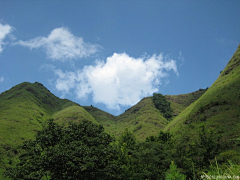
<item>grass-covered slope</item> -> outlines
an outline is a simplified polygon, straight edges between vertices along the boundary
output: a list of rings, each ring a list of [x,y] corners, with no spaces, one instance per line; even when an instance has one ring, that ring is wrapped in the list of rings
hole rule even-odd
[[[121,114],[122,115],[116,117],[116,125],[115,130],[113,129],[112,128],[112,132],[116,134],[120,134],[127,128],[134,133],[134,134],[138,140],[145,140],[145,138],[152,135],[156,135],[166,126],[168,122],[166,118],[163,117],[159,110],[155,108],[154,103],[153,105],[152,97],[148,97],[143,99],[138,103],[134,106],[125,111],[125,113]]]
[[[240,136],[240,45],[236,52],[218,78],[213,84],[200,98],[185,109],[166,126],[165,130],[173,133],[181,137],[187,135],[193,137],[197,132],[198,128],[203,122],[207,128],[213,130],[217,133],[222,134],[226,141],[235,141],[236,144]]]
[[[91,114],[90,114],[82,107],[78,105],[73,105],[68,107],[67,107],[53,114],[52,118],[56,121],[55,122],[61,125],[67,125],[69,121],[73,122],[77,122],[85,120],[88,120],[93,122],[97,124],[99,123],[93,118]]]
[[[112,135],[117,137],[121,135],[125,130],[127,128],[132,132],[138,140],[145,140],[145,138],[151,135],[157,135],[159,132],[161,130],[166,126],[168,122],[162,115],[159,111],[160,110],[156,109],[152,101],[152,97],[148,97],[143,99],[138,103],[124,112],[124,113],[118,116],[114,116],[101,110],[91,106],[85,106],[84,108],[95,118],[98,123],[104,126],[106,132]]]
[[[153,97],[148,97],[143,99],[134,106],[125,111],[124,113],[118,116],[114,116],[95,107],[91,106],[83,106],[85,110],[87,110],[93,117],[98,123],[104,126],[106,132],[117,137],[127,128],[132,132],[138,140],[145,140],[145,138],[152,135],[156,136],[169,122],[158,109],[156,109],[153,103]],[[187,94],[179,95],[165,95],[166,99],[171,103],[171,107],[173,110],[174,117],[177,115],[190,104],[196,100],[207,90],[202,89],[195,92]]]
[[[26,140],[33,139],[37,131],[41,130],[43,125],[48,118],[54,118],[61,123],[61,121],[74,119],[78,116],[82,119],[82,117],[94,121],[91,115],[87,113],[84,109],[75,103],[65,99],[61,99],[55,96],[40,83],[29,83],[25,82],[18,85],[0,94],[0,144],[7,144],[11,146],[17,145],[21,143]],[[61,114],[61,117],[58,116]]]
[[[165,95],[166,99],[171,102],[171,107],[173,111],[173,118],[177,116],[179,114],[187,107],[198,99],[205,93],[207,89],[198,89],[200,90],[190,93],[186,94],[174,95]]]
[[[88,113],[92,115],[92,116],[99,124],[103,125],[106,131],[106,132],[110,132],[109,129],[109,127],[115,126],[115,119],[116,117],[108,113],[97,108],[93,106],[82,106]]]

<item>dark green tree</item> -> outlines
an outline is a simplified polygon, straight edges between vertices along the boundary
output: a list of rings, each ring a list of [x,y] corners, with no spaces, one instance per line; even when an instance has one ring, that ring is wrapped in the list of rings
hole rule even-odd
[[[175,162],[173,160],[171,163],[169,172],[166,173],[166,175],[165,179],[168,180],[186,180],[186,176],[180,173],[178,169],[177,170],[177,166],[173,163]]]
[[[125,128],[125,129],[124,133],[120,136],[119,141],[120,146],[122,146],[125,142],[126,144],[128,149],[134,149],[134,148],[136,144],[136,139],[132,132],[129,131],[128,128]]]
[[[220,141],[222,137],[216,134],[211,130],[208,131],[205,127],[205,125],[201,125],[200,127],[199,134],[199,139],[195,141],[195,143],[194,144],[190,144],[190,155],[195,164],[201,169],[203,169],[209,166],[210,164],[210,160],[214,159],[220,152],[221,148],[222,150]]]
[[[114,146],[117,153],[117,161],[114,162],[114,164],[117,169],[117,173],[115,173],[115,178],[122,179],[134,179],[133,176],[135,169],[136,165],[133,162],[132,154],[133,154],[137,144],[136,139],[132,132],[131,132],[126,128],[122,135],[118,138],[120,139],[114,143]]]
[[[172,155],[170,149],[165,145],[161,143],[157,142],[141,142],[143,143],[139,143],[136,147],[136,149],[132,156],[133,158],[134,163],[136,166],[133,176],[136,179],[164,179],[165,175],[165,173],[168,169],[172,159]]]
[[[158,142],[162,144],[171,146],[172,147],[174,142],[172,138],[172,135],[168,132],[160,131],[158,136],[151,136],[146,138],[146,142]]]
[[[179,139],[176,142],[175,146],[174,161],[177,165],[179,167],[184,170],[184,174],[187,175],[187,179],[199,179],[202,172],[207,170],[210,166],[211,162],[220,152],[224,150],[224,144],[221,143],[221,136],[220,136],[216,134],[211,130],[207,130],[204,125],[201,125],[198,134],[198,138],[195,139],[195,141],[191,141],[191,137],[190,136]]]
[[[112,179],[114,167],[111,167],[111,162],[116,161],[116,156],[110,144],[113,140],[108,134],[104,133],[103,127],[92,123],[89,121],[84,121],[80,123],[71,123],[66,127],[60,126],[54,123],[53,120],[50,120],[47,127],[36,134],[36,139],[25,142],[22,148],[24,152],[20,157],[20,163],[15,168],[11,168],[4,174],[13,179],[40,179],[44,177],[48,179]]]
[[[171,105],[162,94],[158,93],[153,93],[153,102],[156,108],[160,110],[160,111],[163,115],[165,118],[170,119],[172,116],[172,110],[170,106]]]

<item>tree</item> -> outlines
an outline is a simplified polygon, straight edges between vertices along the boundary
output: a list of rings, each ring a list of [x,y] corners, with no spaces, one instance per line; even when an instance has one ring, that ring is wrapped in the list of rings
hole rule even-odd
[[[185,180],[186,178],[186,176],[182,174],[178,171],[177,167],[174,163],[174,161],[172,161],[170,167],[170,171],[166,173],[166,175],[165,179],[168,180]]]
[[[221,145],[221,136],[220,136],[216,134],[211,130],[207,130],[204,125],[201,125],[198,134],[198,138],[197,138],[193,141],[191,141],[191,137],[189,136],[182,137],[182,138],[177,140],[175,146],[174,160],[178,167],[179,167],[184,170],[184,174],[187,175],[187,178],[194,179],[198,179],[203,171],[206,171],[209,167],[211,163],[212,160],[223,150],[224,145],[225,144]]]
[[[171,152],[168,146],[158,142],[144,142],[137,144],[137,145],[136,149],[132,156],[133,158],[134,164],[137,166],[134,173],[135,179],[164,179],[165,175],[165,173],[168,169],[171,162],[172,156]]]
[[[121,146],[122,146],[125,142],[128,148],[129,149],[133,149],[136,144],[136,139],[132,132],[129,131],[128,128],[126,128],[123,134],[120,136],[119,141],[119,142]]]
[[[210,160],[214,159],[219,153],[221,149],[221,145],[220,140],[221,140],[221,136],[216,135],[213,131],[207,131],[204,124],[200,126],[199,135],[199,140],[194,142],[194,144],[190,146],[190,155],[191,155],[194,162],[202,169],[209,166],[210,164]],[[197,158],[196,156],[197,154]]]
[[[109,167],[110,162],[114,161],[116,157],[114,152],[110,145],[113,139],[108,134],[104,133],[103,127],[92,123],[89,121],[84,121],[78,124],[76,123],[71,123],[66,127],[60,126],[50,120],[47,127],[37,133],[36,139],[25,142],[22,147],[25,152],[20,157],[20,163],[14,168],[10,168],[6,173],[7,176],[13,179],[40,179],[44,177],[51,179],[112,179],[111,174],[112,168]]]
[[[170,119],[172,116],[172,110],[170,106],[170,102],[167,101],[165,97],[161,94],[157,93],[153,93],[153,102],[156,108],[159,109],[162,114],[163,112],[163,116],[168,119]]]

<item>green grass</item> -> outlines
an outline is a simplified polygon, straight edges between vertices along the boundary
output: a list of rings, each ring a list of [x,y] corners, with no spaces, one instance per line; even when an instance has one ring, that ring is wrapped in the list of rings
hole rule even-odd
[[[36,132],[42,129],[42,125],[46,122],[47,119],[51,118],[52,114],[60,110],[64,107],[76,104],[68,100],[63,100],[58,98],[48,91],[42,84],[38,83],[30,84],[32,83],[22,83],[1,94],[0,97],[0,108],[1,106],[0,115],[0,144],[8,144],[14,146],[20,145],[23,141],[31,139],[35,136]]]
[[[109,114],[94,107],[84,107],[98,122],[98,123],[103,125],[105,129],[106,132],[118,138],[125,130],[127,127],[134,134],[137,139],[138,140],[143,141],[147,137],[153,135],[158,135],[159,132],[166,126],[168,122],[162,115],[155,107],[152,101],[152,97],[148,97],[143,99],[138,103],[134,106],[125,111],[124,113],[118,116],[114,116]]]
[[[181,138],[183,136],[191,136],[194,140],[198,128],[203,122],[207,128],[213,130],[224,137],[225,141],[234,140],[240,137],[240,109],[239,111],[240,103],[240,63],[240,45],[238,49],[226,67],[222,72],[219,77],[207,91],[197,100],[185,109],[166,126],[164,130],[169,131]]]
[[[100,124],[104,126],[106,132],[118,138],[124,131],[127,127],[135,136],[137,140],[144,141],[146,137],[151,136],[156,136],[159,132],[165,128],[165,126],[170,122],[166,118],[165,119],[158,109],[156,109],[152,101],[152,97],[146,97],[139,102],[135,105],[127,110],[122,114],[118,116],[114,116],[99,109],[95,107],[91,106],[83,106],[96,120]],[[171,107],[175,116],[176,116],[182,111],[190,104],[200,97],[206,90],[199,90],[192,93],[180,95],[169,95],[165,96],[170,103],[171,101]]]
[[[227,161],[229,162],[223,164],[219,164],[217,160],[214,160],[216,161],[212,163],[208,172],[203,172],[201,176],[209,179],[239,179],[240,175],[240,170],[239,172],[240,166],[240,164],[234,163],[230,161]]]
[[[171,107],[173,110],[173,117],[175,117],[180,114],[183,110],[194,102],[198,99],[205,93],[207,89],[198,89],[200,90],[190,93],[186,94],[174,95],[165,95],[166,99],[171,102]]]
[[[52,117],[55,121],[56,122],[61,125],[65,125],[69,123],[68,122],[72,121],[73,122],[78,122],[84,120],[88,120],[94,123],[98,124],[98,122],[82,107],[77,105],[74,105],[70,106],[53,114]]]

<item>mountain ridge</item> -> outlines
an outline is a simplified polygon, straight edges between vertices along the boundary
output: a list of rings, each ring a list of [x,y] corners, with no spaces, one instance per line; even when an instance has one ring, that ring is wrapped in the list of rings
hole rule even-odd
[[[197,129],[203,124],[209,129],[222,136],[226,143],[231,143],[233,145],[229,147],[238,149],[239,143],[240,131],[240,44],[238,48],[224,69],[216,80],[206,92],[202,96],[189,106],[185,109],[166,126],[164,130],[172,133],[181,139],[182,138],[188,136],[193,140],[197,133]]]
[[[236,105],[236,109],[232,113],[238,116],[237,110],[240,105],[235,99],[238,100],[239,78],[239,72],[240,62],[239,58],[240,46],[218,78],[209,89],[200,89],[192,93],[176,95],[166,95],[164,96],[170,104],[173,111],[172,117],[169,122],[163,115],[154,105],[152,97],[145,97],[135,105],[126,110],[125,112],[117,116],[112,115],[97,108],[92,106],[83,106],[66,99],[60,99],[53,94],[45,87],[40,82],[30,83],[25,82],[15,86],[8,90],[0,94],[0,112],[1,122],[0,133],[4,134],[0,138],[0,142],[7,142],[11,144],[20,143],[25,140],[33,138],[37,131],[40,131],[46,120],[52,118],[60,124],[65,124],[70,121],[74,121],[89,120],[95,123],[103,125],[107,133],[117,137],[123,133],[126,128],[133,132],[137,139],[143,141],[148,136],[156,136],[160,130],[169,131],[173,133],[181,132],[180,134],[186,131],[181,127],[184,127],[194,134],[192,129],[198,127],[200,123],[209,123],[208,118],[216,116],[213,114],[221,114],[220,108],[226,108],[235,109],[230,106]],[[218,122],[215,126],[221,126]],[[11,131],[11,136],[8,135]],[[14,131],[16,135],[12,134]]]
[[[19,144],[23,141],[33,138],[37,131],[40,131],[46,120],[52,118],[60,124],[65,124],[70,121],[77,121],[78,119],[85,120],[89,120],[95,123],[102,124],[107,132],[115,136],[119,136],[123,133],[125,128],[127,128],[137,136],[137,139],[144,140],[149,135],[155,135],[166,126],[168,122],[154,106],[152,101],[152,97],[146,97],[141,100],[135,105],[131,107],[119,116],[115,116],[92,106],[82,106],[67,99],[60,99],[53,94],[39,82],[31,83],[27,82],[23,82],[0,94],[0,111],[2,127],[0,133],[7,134],[0,139],[1,144],[1,139],[12,144]],[[9,136],[5,129],[16,129],[16,127],[20,128],[14,132],[19,136],[21,140],[13,136]],[[18,122],[22,124],[22,126],[18,126]],[[148,132],[150,128],[152,132]],[[10,140],[11,138],[16,140]],[[30,135],[25,136],[26,134]],[[147,116],[151,115],[151,117]]]

